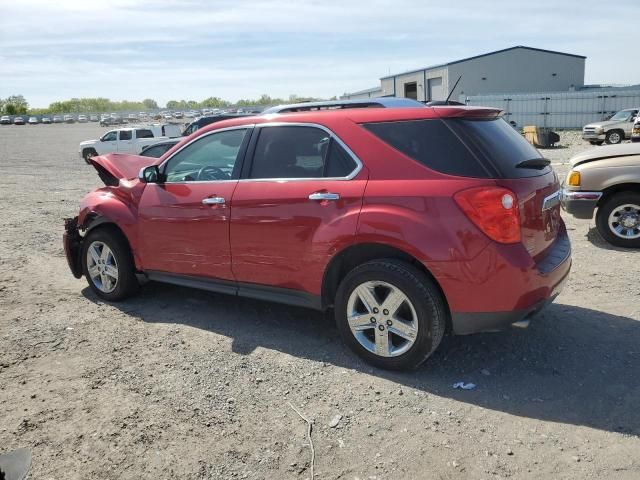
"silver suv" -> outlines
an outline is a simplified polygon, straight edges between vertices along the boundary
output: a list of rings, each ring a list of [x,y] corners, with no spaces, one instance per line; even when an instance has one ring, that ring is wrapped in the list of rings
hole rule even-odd
[[[611,144],[617,144],[622,142],[623,140],[631,138],[632,129],[636,118],[638,114],[639,108],[632,108],[619,111],[608,120],[589,124],[583,127],[583,131],[582,138],[594,145],[600,145],[604,142]]]

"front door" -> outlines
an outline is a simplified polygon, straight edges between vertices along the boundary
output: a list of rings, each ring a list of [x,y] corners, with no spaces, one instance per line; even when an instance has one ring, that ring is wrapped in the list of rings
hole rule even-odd
[[[238,281],[303,291],[316,295],[320,294],[320,287],[326,265],[335,252],[349,243],[355,234],[367,176],[359,161],[341,145],[339,140],[326,130],[313,126],[265,126],[257,127],[258,138],[247,178],[240,181],[232,198],[231,239],[234,275]]]
[[[238,181],[240,162],[245,148],[248,129],[244,127],[213,132],[198,138],[179,150],[162,165],[162,182],[146,186],[139,205],[139,231],[140,257],[144,269],[184,275],[233,280],[230,262],[229,230],[230,202]]]

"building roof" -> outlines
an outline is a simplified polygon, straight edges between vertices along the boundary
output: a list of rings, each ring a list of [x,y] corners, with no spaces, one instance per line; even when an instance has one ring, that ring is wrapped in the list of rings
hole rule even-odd
[[[417,69],[381,77],[381,80],[397,77],[397,76],[419,72],[436,68],[440,68],[472,60],[483,57],[518,49],[523,49],[540,52],[567,56],[577,58],[585,59],[588,57],[580,55],[531,47],[519,45],[486,53],[462,59],[440,64],[433,65]]]

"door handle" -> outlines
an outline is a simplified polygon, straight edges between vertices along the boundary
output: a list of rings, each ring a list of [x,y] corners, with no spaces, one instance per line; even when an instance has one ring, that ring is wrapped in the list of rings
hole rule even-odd
[[[225,199],[222,197],[215,196],[213,197],[209,197],[205,198],[202,200],[202,204],[206,205],[210,205],[225,204]]]
[[[311,194],[307,197],[311,200],[321,201],[325,201],[329,200],[332,201],[339,200],[341,196],[337,193],[321,192],[316,192]]]

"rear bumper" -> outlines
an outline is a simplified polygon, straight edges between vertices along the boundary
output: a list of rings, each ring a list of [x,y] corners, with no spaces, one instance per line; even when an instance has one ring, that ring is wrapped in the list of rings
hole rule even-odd
[[[473,261],[455,265],[451,264],[445,270],[437,268],[433,270],[434,275],[441,285],[450,307],[453,334],[465,334],[498,330],[530,317],[540,311],[555,299],[562,291],[568,278],[571,266],[571,245],[563,224],[555,242],[543,258],[535,262],[523,245],[506,245],[492,244]]]
[[[563,209],[568,213],[579,219],[591,219],[598,202],[602,196],[602,192],[595,192],[573,191],[563,189],[561,193],[561,204]]]
[[[82,274],[82,268],[81,257],[82,237],[80,236],[77,224],[78,217],[65,219],[65,230],[63,234],[63,245],[68,265],[75,278],[81,278]]]

